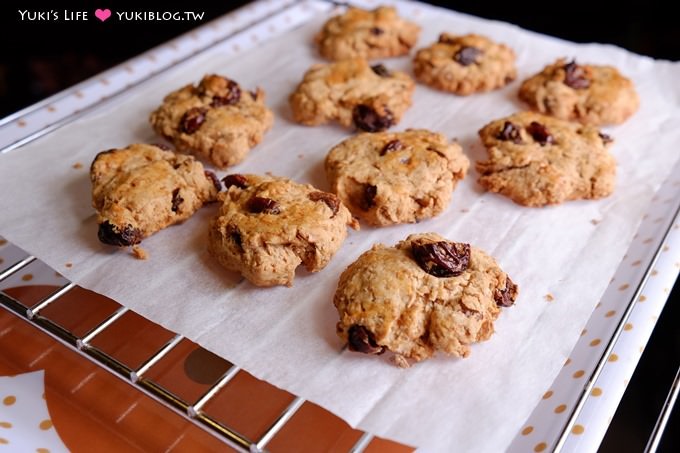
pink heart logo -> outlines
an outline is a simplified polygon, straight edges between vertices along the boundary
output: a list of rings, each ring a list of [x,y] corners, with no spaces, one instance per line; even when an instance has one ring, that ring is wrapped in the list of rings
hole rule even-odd
[[[111,15],[112,14],[110,9],[103,9],[105,10],[100,9],[96,9],[95,14],[95,15],[99,20],[103,22],[107,20]]]

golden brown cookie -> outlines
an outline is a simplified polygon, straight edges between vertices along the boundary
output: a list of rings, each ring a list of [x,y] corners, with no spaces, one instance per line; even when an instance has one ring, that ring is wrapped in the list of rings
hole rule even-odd
[[[376,226],[415,222],[439,215],[447,206],[458,181],[464,177],[470,164],[458,143],[449,141],[441,134],[420,129],[401,132],[364,133],[353,136],[334,147],[326,157],[325,168],[332,192],[336,193],[353,214]]]
[[[384,130],[398,123],[404,113],[410,106],[415,84],[407,74],[389,70],[381,64],[371,66],[365,59],[350,59],[333,63],[313,65],[305,74],[303,80],[289,98],[295,121],[307,125],[314,126],[336,121],[347,128],[353,124],[359,129],[369,132],[374,132]]]
[[[554,63],[547,66],[539,73],[525,80],[520,87],[519,97],[536,111],[565,120],[573,120],[594,126],[623,123],[639,108],[639,98],[631,80],[621,75],[617,69],[611,66],[581,65],[574,61],[568,62],[564,59],[559,59]]]
[[[273,114],[264,104],[265,93],[259,88],[253,92],[244,90],[235,81],[216,75],[206,75],[197,86],[188,85],[166,96],[161,106],[151,114],[150,121],[155,131],[173,143],[181,151],[194,154],[209,161],[217,167],[224,168],[241,162],[250,150],[261,141],[265,132],[271,128],[273,121]]]
[[[406,55],[417,41],[420,30],[420,26],[399,17],[395,8],[382,6],[371,11],[350,7],[344,14],[336,16],[327,21],[315,38],[321,55],[332,60],[339,60],[357,57],[371,59]]]
[[[92,163],[90,172],[93,206],[97,210],[99,230],[98,235],[100,242],[118,246],[128,246],[139,244],[143,239],[168,226],[186,220],[205,204],[215,200],[221,187],[219,180],[212,172],[205,171],[201,163],[196,161],[193,157],[174,153],[155,145],[134,144],[122,149],[113,149],[99,153]]]
[[[468,95],[473,93],[489,91],[505,86],[516,78],[515,59],[514,51],[505,45],[496,43],[481,35],[471,34],[459,36],[442,32],[437,43],[418,51],[414,59],[414,72],[418,81],[438,89],[461,95]]]
[[[342,273],[334,298],[334,304],[341,320],[337,323],[337,332],[341,339],[347,342],[350,350],[371,354],[378,354],[388,351],[395,352],[398,366],[408,366],[406,359],[421,361],[434,355],[437,350],[456,357],[468,357],[472,343],[488,340],[494,332],[493,324],[502,308],[513,305],[518,295],[518,288],[490,255],[468,244],[449,241],[435,233],[411,235],[391,248],[379,244],[363,254]]]
[[[320,191],[308,184],[300,184],[284,178],[233,174],[222,179],[228,190],[219,195],[221,205],[218,215],[210,222],[208,250],[224,268],[239,272],[256,286],[292,285],[297,267],[302,263],[309,272],[316,272],[324,268],[340,247],[347,235],[347,227],[358,228],[358,224],[346,208],[334,194]]]
[[[480,174],[479,183],[487,190],[505,195],[517,203],[527,206],[541,206],[579,199],[594,199],[608,196],[613,192],[615,184],[616,162],[608,150],[613,140],[594,127],[573,123],[532,112],[522,112],[491,122],[479,131],[480,137],[488,152],[488,160],[477,162],[476,167]]]

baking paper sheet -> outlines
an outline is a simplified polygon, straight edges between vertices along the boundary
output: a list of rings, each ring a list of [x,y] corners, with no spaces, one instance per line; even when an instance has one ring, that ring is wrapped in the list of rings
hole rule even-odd
[[[483,33],[516,49],[519,80],[496,92],[460,98],[417,85],[413,106],[393,131],[422,126],[458,139],[472,162],[485,156],[476,131],[489,121],[525,108],[516,98],[520,81],[560,57],[576,57],[580,63],[613,64],[634,81],[642,100],[639,112],[622,126],[606,129],[616,140],[612,150],[618,162],[617,191],[601,201],[581,201],[539,209],[524,208],[501,196],[484,193],[477,184],[474,170],[461,182],[448,209],[437,218],[417,224],[377,229],[364,225],[360,232],[353,232],[326,269],[315,275],[299,270],[293,288],[257,288],[217,266],[206,253],[207,223],[217,208],[209,205],[185,223],[160,232],[142,243],[151,256],[147,261],[135,260],[130,254],[98,243],[87,168],[98,151],[137,142],[158,142],[148,123],[148,115],[168,92],[214,71],[234,79],[247,89],[261,86],[267,93],[267,102],[276,114],[275,126],[245,162],[223,173],[272,173],[328,189],[323,170],[325,153],[352,132],[333,125],[311,128],[293,124],[286,99],[311,64],[321,61],[310,43],[326,17],[321,13],[310,23],[253,47],[235,58],[218,48],[156,78],[93,113],[0,158],[0,233],[83,286],[105,294],[150,319],[185,336],[265,380],[323,406],[361,429],[432,451],[499,451],[507,446],[559,370],[620,261],[653,194],[678,159],[680,133],[680,65],[637,56],[613,46],[572,44],[521,30],[515,26],[478,19],[422,5],[402,4],[402,12],[424,26],[417,48],[431,44],[441,31]],[[469,359],[436,358],[406,369],[399,369],[384,359],[345,351],[335,333],[336,313],[331,300],[339,276],[344,268],[377,241],[391,245],[412,233],[435,231],[453,240],[472,243],[492,254],[520,287],[520,297],[514,307],[503,311],[491,341],[474,346]],[[389,68],[410,71],[410,58],[384,60]]]

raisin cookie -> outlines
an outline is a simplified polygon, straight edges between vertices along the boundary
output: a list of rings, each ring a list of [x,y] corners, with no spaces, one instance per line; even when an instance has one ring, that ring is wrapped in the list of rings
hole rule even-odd
[[[258,88],[255,92],[245,91],[234,81],[217,75],[206,75],[197,86],[188,85],[166,96],[161,106],[151,114],[150,121],[155,131],[173,143],[180,151],[192,153],[209,161],[218,168],[224,168],[241,162],[252,147],[261,141],[265,132],[271,128],[273,121],[273,114],[264,104],[265,92]]]
[[[344,14],[336,16],[327,21],[315,38],[321,55],[328,59],[339,60],[359,57],[369,59],[407,55],[417,41],[420,31],[420,27],[414,23],[401,19],[393,7],[381,6],[372,11],[350,7]]]
[[[309,272],[316,272],[324,268],[342,244],[347,235],[347,227],[358,228],[358,224],[347,209],[334,194],[320,191],[307,184],[299,184],[284,178],[233,174],[222,179],[228,190],[219,194],[221,205],[218,215],[210,222],[208,250],[224,268],[239,272],[256,286],[292,285],[296,268],[302,263]]]
[[[536,111],[566,120],[574,120],[582,123],[596,126],[601,125],[622,123],[638,109],[639,99],[633,84],[629,79],[621,75],[616,68],[609,66],[581,65],[574,61],[568,62],[564,59],[558,59],[555,63],[546,67],[539,73],[524,81],[520,88],[519,97]]]
[[[412,234],[392,248],[378,244],[363,254],[342,273],[334,298],[334,304],[341,320],[337,323],[337,332],[341,339],[347,342],[350,350],[370,354],[379,354],[387,350],[396,354],[396,364],[408,367],[408,359],[419,361],[429,358],[439,351],[458,357],[468,357],[472,343],[488,340],[494,332],[493,324],[502,308],[513,305],[518,295],[518,288],[491,256],[468,244],[449,241],[437,234]]]
[[[366,60],[356,58],[328,64],[315,64],[305,74],[303,80],[289,99],[295,121],[307,125],[313,126],[335,121],[347,127],[353,124],[359,129],[369,132],[374,132],[384,130],[398,123],[405,111],[410,107],[415,84],[407,74],[388,70],[381,64],[370,66]]]
[[[456,141],[450,143],[444,135],[425,130],[408,130],[404,132],[363,133],[352,137],[335,146],[326,157],[325,168],[332,192],[336,193],[353,214],[376,226],[413,222],[432,217],[442,212],[448,204],[457,182],[464,177],[469,166],[469,161]]]
[[[98,153],[91,166],[90,175],[92,184],[93,206],[98,212],[99,240],[104,243],[117,246],[131,246],[137,244],[150,235],[170,225],[186,220],[205,204],[216,200],[222,185],[212,172],[204,171],[202,164],[193,157],[172,152],[155,145],[134,144],[122,149],[114,149]]]
[[[438,42],[427,48],[422,49],[417,52],[413,62],[415,76],[421,82],[435,88],[461,95],[468,95],[473,93],[489,91],[503,87],[516,78],[515,57],[514,51],[505,45],[496,43],[483,36],[472,34],[460,36],[443,33],[439,37]]]
[[[540,206],[578,199],[595,199],[608,196],[613,192],[615,183],[616,162],[608,150],[613,140],[595,127],[573,123],[532,112],[522,112],[490,123],[478,132],[488,152],[488,160],[477,162],[476,169],[480,174],[479,183],[488,190],[508,196],[516,203],[527,206]]]

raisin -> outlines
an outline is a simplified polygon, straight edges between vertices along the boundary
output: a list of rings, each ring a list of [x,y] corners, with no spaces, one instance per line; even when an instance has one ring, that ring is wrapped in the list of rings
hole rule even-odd
[[[226,90],[227,90],[227,94],[223,96],[214,96],[211,103],[211,107],[218,107],[228,105],[233,105],[239,102],[241,95],[241,90],[238,84],[232,80],[228,80]]]
[[[598,134],[604,144],[612,143],[614,141],[612,137],[607,134],[600,132]]]
[[[169,151],[171,148],[168,146],[164,144],[160,143],[154,143],[151,145],[161,149],[162,150]]]
[[[243,251],[242,241],[242,237],[240,232],[238,229],[234,228],[230,233],[229,231],[229,237],[237,246],[240,251]]]
[[[198,107],[195,107],[188,110],[183,116],[180,122],[180,129],[184,132],[188,134],[192,134],[196,132],[204,122],[206,117],[207,109]]]
[[[252,213],[275,214],[280,214],[280,204],[274,200],[264,197],[253,196],[248,203],[248,210]]]
[[[179,194],[180,190],[181,189],[177,188],[173,190],[172,195],[172,202],[171,209],[173,212],[177,212],[179,208],[179,207],[184,200]]]
[[[370,29],[370,33],[376,36],[382,35],[384,32],[384,30],[378,27],[373,27]]]
[[[211,171],[205,170],[203,174],[207,177],[206,178],[210,179],[214,186],[218,192],[221,191],[221,184],[219,180],[215,174]]]
[[[506,121],[501,132],[495,138],[506,141],[511,141],[516,144],[522,143],[522,140],[520,130],[516,125],[508,121]]]
[[[368,184],[364,186],[363,196],[359,202],[359,205],[362,210],[367,211],[374,205],[374,200],[377,194],[377,186]]]
[[[320,191],[309,193],[308,198],[312,201],[322,201],[331,209],[332,213],[331,218],[335,217],[339,209],[340,203],[337,197],[333,194]]]
[[[379,156],[383,156],[389,152],[396,151],[402,148],[403,146],[402,142],[399,141],[401,140],[396,139],[388,142],[382,149]]]
[[[475,47],[469,46],[463,46],[453,57],[454,61],[464,66],[468,66],[476,62],[477,57],[482,54],[481,50]]]
[[[360,325],[352,325],[348,331],[348,342],[349,350],[369,354],[381,354],[385,351],[384,347],[378,345],[372,332]]]
[[[509,276],[506,276],[506,284],[503,290],[496,289],[494,292],[494,299],[497,305],[501,307],[509,307],[513,305],[517,295],[517,285],[511,280]]]
[[[113,224],[107,220],[100,224],[99,223],[98,237],[101,242],[106,244],[118,246],[130,246],[138,244],[142,241],[143,236],[141,231],[129,224],[121,228]]]
[[[457,41],[455,39],[450,37],[450,36],[443,33],[439,35],[438,41],[439,43],[448,44],[453,44]]]
[[[535,121],[530,123],[530,125],[526,127],[527,132],[532,136],[535,141],[539,142],[542,146],[546,144],[552,144],[555,142],[554,137],[550,134],[545,126]]]
[[[590,85],[590,81],[587,77],[586,72],[583,67],[576,64],[573,59],[570,63],[565,64],[563,68],[565,72],[564,84],[572,88],[577,89],[587,89]]]
[[[226,189],[232,186],[235,186],[242,189],[248,188],[247,179],[244,175],[238,174],[232,174],[225,176],[222,180]]]
[[[394,124],[394,119],[392,113],[389,109],[385,108],[385,115],[381,116],[374,108],[363,104],[359,104],[353,108],[353,120],[357,128],[369,132],[376,132],[385,130]]]
[[[446,241],[431,242],[414,241],[411,246],[413,255],[419,266],[426,272],[431,275],[438,277],[450,277],[459,275],[465,271],[468,267],[470,258],[470,245],[465,243],[458,243]]]
[[[377,64],[372,66],[371,67],[372,71],[376,74],[382,77],[389,77],[391,76],[391,72],[382,64]]]

